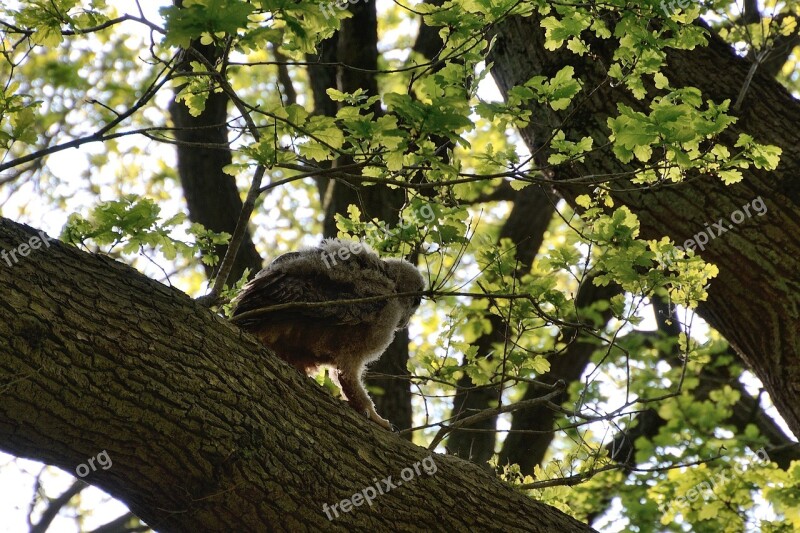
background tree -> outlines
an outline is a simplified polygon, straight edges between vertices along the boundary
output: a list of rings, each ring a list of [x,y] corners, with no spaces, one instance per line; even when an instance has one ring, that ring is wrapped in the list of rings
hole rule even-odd
[[[4,214],[61,233],[61,240],[130,264],[151,277],[200,297],[196,304],[113,263],[97,262],[59,245],[23,248],[32,235],[4,221],[0,283],[6,299],[0,361],[3,401],[0,448],[71,470],[105,448],[115,464],[86,478],[122,500],[154,529],[177,530],[270,523],[275,527],[515,527],[542,531],[583,529],[537,499],[604,530],[790,530],[797,527],[798,412],[797,207],[794,71],[798,35],[795,4],[717,3],[701,6],[642,3],[431,2],[410,7],[357,2],[345,9],[306,2],[197,1],[153,6],[58,1],[14,3],[2,8],[4,90],[0,104]],[[242,282],[265,258],[335,234],[364,238],[384,255],[403,255],[418,261],[432,289],[412,329],[399,335],[369,379],[379,409],[416,447],[360,421],[319,388],[300,379],[211,313],[225,314],[226,286]],[[425,456],[421,446],[470,459],[482,469],[436,454],[440,471],[330,523],[319,509]],[[49,473],[37,478],[28,529],[43,531],[71,506],[82,516],[86,491],[79,481],[60,491]],[[101,530],[130,531],[145,528],[128,512]],[[338,420],[346,430],[319,433],[318,420]],[[517,493],[495,483],[484,469],[516,485]],[[504,98],[489,88],[490,70]]]

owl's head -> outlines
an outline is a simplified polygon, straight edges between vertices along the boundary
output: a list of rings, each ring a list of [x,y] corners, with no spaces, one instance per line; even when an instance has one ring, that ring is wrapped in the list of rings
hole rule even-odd
[[[406,260],[390,258],[385,260],[386,268],[388,275],[394,280],[396,293],[421,292],[425,290],[425,283],[423,278],[418,269]],[[396,329],[401,329],[406,327],[411,317],[421,303],[421,295],[397,298],[403,309],[403,313],[399,321]]]

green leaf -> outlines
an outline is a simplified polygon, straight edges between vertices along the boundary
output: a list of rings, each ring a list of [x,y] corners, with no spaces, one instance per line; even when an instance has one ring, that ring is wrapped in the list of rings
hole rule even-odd
[[[167,31],[165,42],[186,48],[190,45],[191,40],[199,37],[204,34],[212,35],[220,32],[233,35],[248,25],[248,16],[256,8],[245,0],[196,0],[190,4],[187,0],[183,7],[173,6],[163,7],[159,10],[165,21],[165,27]]]
[[[741,172],[737,170],[721,170],[717,173],[722,179],[725,185],[731,185],[739,182],[744,178]]]

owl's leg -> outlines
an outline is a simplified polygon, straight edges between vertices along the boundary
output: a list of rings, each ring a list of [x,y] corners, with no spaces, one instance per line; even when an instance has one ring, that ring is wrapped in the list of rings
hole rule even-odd
[[[358,412],[365,414],[369,419],[387,429],[392,430],[391,422],[379,416],[375,410],[374,405],[363,385],[361,379],[361,375],[363,371],[363,366],[359,365],[352,367],[336,368],[337,379],[350,405]]]
[[[308,364],[304,362],[294,363],[293,365],[296,369],[304,375],[310,376],[316,372],[318,368],[318,364]]]
[[[283,353],[278,353],[277,355],[292,366],[299,372],[304,375],[308,376],[317,371],[318,363],[307,357],[298,357],[293,354],[290,356]]]

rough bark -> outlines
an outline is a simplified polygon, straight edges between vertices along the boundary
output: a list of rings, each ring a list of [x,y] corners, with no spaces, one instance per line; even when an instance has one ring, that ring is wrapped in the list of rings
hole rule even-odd
[[[436,475],[421,475],[366,504],[329,522],[321,506],[333,504],[391,474],[395,483],[402,470],[427,457],[428,452],[372,424],[270,354],[257,341],[176,290],[149,280],[128,266],[54,242],[32,252],[12,266],[0,263],[0,393],[0,448],[15,455],[43,461],[71,472],[104,450],[113,463],[109,469],[98,468],[83,479],[125,502],[140,518],[159,531],[353,530],[469,530],[592,531],[589,527],[519,493],[461,459],[435,455]],[[35,235],[31,229],[0,218],[0,249],[12,251]]]
[[[749,170],[741,184],[725,187],[718,178],[703,176],[677,186],[655,190],[631,190],[613,193],[617,203],[626,205],[640,217],[643,238],[659,238],[667,234],[680,244],[704,228],[704,223],[714,223],[761,195],[768,208],[768,216],[754,218],[710,242],[701,256],[719,267],[721,273],[711,284],[708,301],[699,306],[700,315],[722,333],[766,386],[774,403],[795,435],[800,435],[800,348],[800,261],[800,182],[796,179],[800,165],[800,104],[778,83],[757,71],[744,101],[737,123],[721,137],[730,147],[740,131],[753,135],[758,142],[777,145],[783,149],[780,167],[774,172]],[[607,117],[616,115],[619,101],[642,112],[649,99],[635,100],[624,88],[608,85],[605,69],[611,62],[615,42],[591,40],[594,57],[579,57],[562,51],[555,53],[544,50],[544,33],[536,17],[511,19],[498,27],[498,40],[493,53],[493,74],[502,92],[536,75],[552,75],[566,64],[572,64],[584,84],[584,92],[575,99],[582,104],[568,110],[572,117],[562,124],[564,116],[544,107],[534,107],[535,120],[521,132],[527,144],[543,143],[556,125],[565,130],[568,139],[591,135],[596,146],[604,146],[608,139]],[[665,72],[673,87],[695,86],[716,103],[726,99],[735,101],[749,70],[749,62],[736,56],[720,38],[710,35],[708,46],[688,51],[668,51]],[[620,164],[608,150],[597,150],[584,161],[557,168],[559,179],[630,171],[632,167]],[[586,191],[584,186],[563,183],[555,186],[569,200]]]

